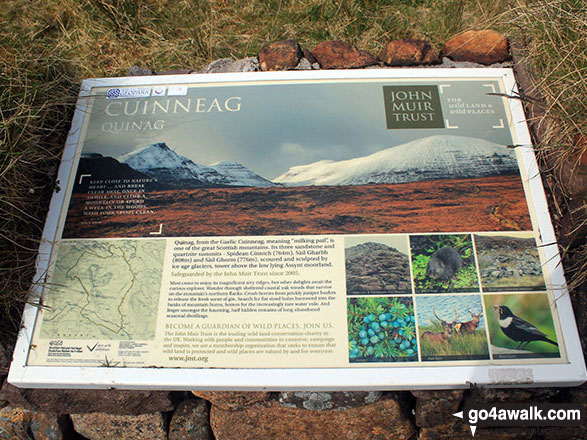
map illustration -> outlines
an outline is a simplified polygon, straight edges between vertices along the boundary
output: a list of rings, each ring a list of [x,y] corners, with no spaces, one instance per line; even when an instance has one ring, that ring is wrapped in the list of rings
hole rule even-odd
[[[52,280],[45,290],[43,319],[40,337],[49,338],[127,340],[153,340],[155,336],[158,306],[165,249],[165,240],[81,240],[61,243]]]

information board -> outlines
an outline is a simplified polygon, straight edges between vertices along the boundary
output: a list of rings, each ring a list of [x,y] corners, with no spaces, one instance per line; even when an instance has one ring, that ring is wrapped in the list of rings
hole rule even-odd
[[[383,69],[379,70],[224,74],[98,79],[84,81],[59,173],[59,189],[53,197],[41,247],[31,304],[27,308],[8,381],[22,387],[51,387],[192,389],[402,389],[481,386],[572,385],[585,381],[585,366],[543,189],[511,69]]]

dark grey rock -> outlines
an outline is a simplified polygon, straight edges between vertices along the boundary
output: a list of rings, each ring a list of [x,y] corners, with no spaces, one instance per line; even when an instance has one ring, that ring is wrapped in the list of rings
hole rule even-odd
[[[63,414],[100,412],[123,415],[134,415],[146,413],[171,411],[182,400],[185,393],[177,393],[162,391],[131,391],[109,390],[72,390],[50,389],[21,389],[9,384],[5,383],[0,394],[0,400],[6,400],[13,406],[31,410],[45,412],[49,414]]]
[[[209,414],[207,402],[201,399],[187,399],[179,404],[172,416],[169,427],[168,440],[210,440],[212,436],[211,430],[208,421]]]
[[[143,68],[136,66],[131,66],[127,72],[127,76],[148,76],[153,75],[153,71],[147,68]]]

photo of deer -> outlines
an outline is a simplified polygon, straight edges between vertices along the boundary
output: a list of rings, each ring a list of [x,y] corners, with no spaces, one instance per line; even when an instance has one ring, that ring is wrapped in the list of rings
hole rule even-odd
[[[433,296],[423,295],[416,298],[417,314],[422,361],[461,360],[489,359],[489,353],[483,307],[480,295],[459,295]]]

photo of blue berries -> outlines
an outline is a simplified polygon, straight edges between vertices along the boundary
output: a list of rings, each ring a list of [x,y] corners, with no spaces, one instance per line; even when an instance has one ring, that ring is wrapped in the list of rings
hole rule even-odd
[[[413,301],[410,297],[371,297],[367,298],[351,298],[347,299],[348,317],[349,351],[349,362],[406,362],[418,360],[418,353]]]

